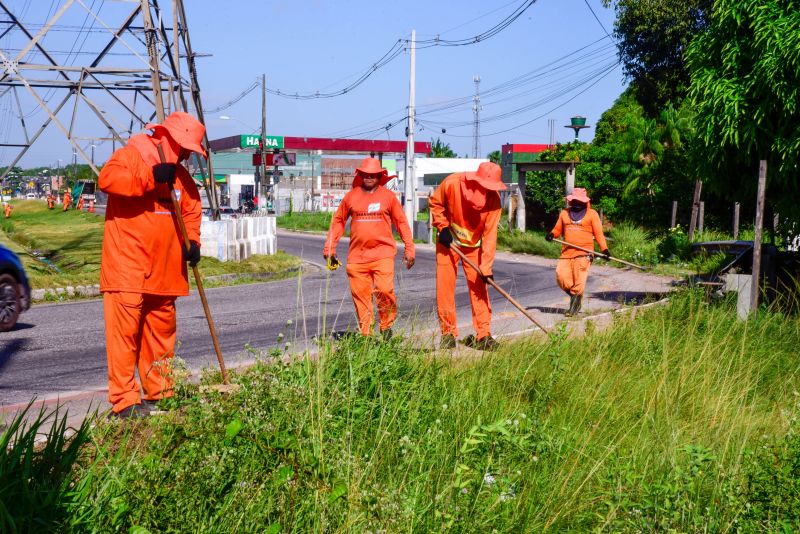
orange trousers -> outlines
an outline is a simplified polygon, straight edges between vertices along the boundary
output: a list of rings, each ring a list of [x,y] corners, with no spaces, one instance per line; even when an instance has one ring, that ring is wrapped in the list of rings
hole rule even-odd
[[[458,338],[457,318],[455,300],[455,291],[458,263],[460,259],[455,252],[437,243],[436,266],[436,297],[437,309],[442,335],[452,335]],[[472,319],[476,337],[480,339],[490,334],[492,313],[487,286],[476,271],[464,263],[462,266],[467,282],[472,312]],[[461,250],[465,256],[478,265],[480,264],[480,249],[463,247]]]
[[[346,269],[361,333],[366,336],[372,333],[374,321],[373,300],[373,293],[377,302],[380,331],[388,330],[394,322],[397,310],[396,297],[393,284],[394,270],[394,259],[392,257],[365,263],[348,263]]]
[[[591,259],[587,256],[580,256],[569,259],[559,259],[556,268],[556,279],[560,288],[571,295],[583,295],[585,288],[591,263]]]
[[[103,295],[108,367],[109,397],[113,412],[117,413],[132,405],[141,403],[142,396],[134,375],[137,367],[145,400],[155,400],[173,396],[173,383],[171,367],[176,335],[175,297],[123,292],[108,292]]]

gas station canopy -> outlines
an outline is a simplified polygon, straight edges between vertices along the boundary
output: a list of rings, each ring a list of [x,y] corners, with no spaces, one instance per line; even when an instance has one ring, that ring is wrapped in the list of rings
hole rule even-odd
[[[274,149],[283,150],[292,150],[308,152],[317,150],[331,154],[405,154],[406,148],[406,141],[348,139],[303,137],[274,136],[265,136],[265,150],[269,151]],[[261,136],[255,134],[249,135],[237,135],[209,141],[210,152],[250,150],[258,150]],[[418,154],[430,154],[431,142],[414,142],[414,151]]]

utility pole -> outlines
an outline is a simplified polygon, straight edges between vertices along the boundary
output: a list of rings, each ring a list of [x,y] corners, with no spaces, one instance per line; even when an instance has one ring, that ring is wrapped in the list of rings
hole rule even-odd
[[[261,133],[261,140],[260,144],[261,152],[261,161],[260,170],[261,178],[257,192],[259,203],[263,200],[266,205],[266,161],[266,79],[265,74],[262,74],[262,110]],[[257,211],[260,206],[256,206]]]
[[[473,101],[473,113],[474,117],[473,128],[473,158],[480,158],[480,90],[479,88],[481,79],[479,75],[472,77],[475,84],[475,95]]]
[[[416,193],[414,151],[415,96],[415,41],[416,33],[413,29],[411,33],[410,55],[409,95],[408,116],[408,123],[406,129],[407,141],[405,167],[405,176],[404,187],[405,201],[404,208],[405,214],[413,233],[416,209],[415,202]]]

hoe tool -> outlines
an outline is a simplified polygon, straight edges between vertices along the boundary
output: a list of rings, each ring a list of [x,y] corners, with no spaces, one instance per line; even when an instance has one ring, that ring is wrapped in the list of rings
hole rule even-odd
[[[229,392],[233,389],[230,383],[229,377],[221,351],[216,333],[214,322],[210,311],[199,271],[197,266],[193,266],[192,268],[198,292],[202,303],[209,328],[212,340],[222,375],[223,385],[210,388],[221,392]],[[190,243],[180,208],[173,185],[169,183],[169,189],[173,207],[183,239],[184,246],[188,252]],[[157,145],[161,162],[166,163],[165,155],[162,147]]]
[[[476,264],[466,257],[460,249],[452,244],[449,248],[455,252],[463,261],[473,269],[484,279],[486,283],[490,285],[496,290],[540,329],[545,333],[549,335],[549,331],[530,314],[522,305],[503,289],[491,278],[487,278]]]
[[[571,243],[563,241],[553,237],[552,241],[592,254],[598,255],[604,257],[603,255],[598,253],[593,250],[587,249]],[[632,267],[645,271],[647,270],[643,267],[609,255],[609,259],[623,264]]]

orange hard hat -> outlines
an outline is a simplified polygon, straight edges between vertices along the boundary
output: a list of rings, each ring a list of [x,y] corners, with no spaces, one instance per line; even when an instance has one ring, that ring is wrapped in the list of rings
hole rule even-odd
[[[495,191],[505,190],[506,186],[502,181],[502,170],[497,164],[490,162],[484,162],[479,165],[477,172],[469,172],[465,173],[467,180],[474,181],[485,189]]]
[[[206,150],[202,147],[202,143],[205,133],[205,126],[194,117],[186,112],[179,111],[175,111],[168,116],[161,124],[152,123],[148,123],[145,127],[152,130],[162,129],[181,147],[201,155],[207,157]]]

